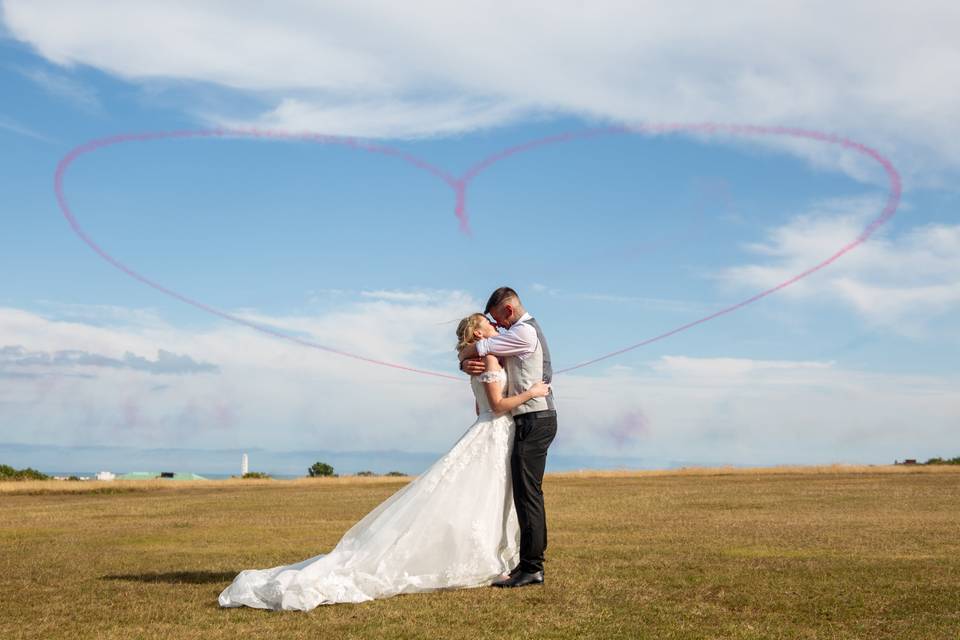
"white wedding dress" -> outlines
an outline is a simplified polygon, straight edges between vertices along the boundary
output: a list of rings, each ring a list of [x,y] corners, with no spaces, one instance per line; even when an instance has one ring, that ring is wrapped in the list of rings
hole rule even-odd
[[[516,565],[519,559],[519,527],[513,503],[509,466],[515,426],[510,414],[495,416],[490,410],[483,384],[486,380],[506,382],[505,372],[497,371],[471,377],[471,386],[481,411],[477,419],[449,451],[421,475],[392,495],[347,531],[332,551],[290,565],[241,571],[219,597],[220,607],[244,606],[278,610],[310,610],[321,604],[354,603],[401,594],[446,589],[484,586]]]

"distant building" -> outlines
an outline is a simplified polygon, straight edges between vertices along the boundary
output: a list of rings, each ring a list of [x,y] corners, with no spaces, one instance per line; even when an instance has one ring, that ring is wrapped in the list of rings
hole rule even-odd
[[[109,471],[101,471],[96,474],[96,480],[104,480],[111,481],[116,479],[116,475]]]
[[[186,472],[150,472],[140,471],[127,473],[117,476],[116,479],[123,480],[140,480],[157,479],[161,478],[175,480],[206,480],[206,478],[197,474]]]
[[[245,475],[249,472],[248,455],[247,453],[242,454],[241,467],[241,476]]]

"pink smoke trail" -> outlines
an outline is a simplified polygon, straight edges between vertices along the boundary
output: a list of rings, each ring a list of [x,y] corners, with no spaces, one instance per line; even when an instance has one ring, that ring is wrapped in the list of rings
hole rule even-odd
[[[629,411],[622,416],[611,427],[607,429],[607,434],[620,449],[629,442],[637,440],[650,434],[650,421],[644,412],[639,409]]]
[[[585,367],[666,338],[718,317],[735,311],[795,283],[829,265],[864,242],[894,215],[899,204],[902,191],[901,177],[891,161],[872,148],[852,140],[824,133],[787,127],[765,127],[745,125],[732,125],[703,124],[699,125],[664,125],[654,128],[651,132],[662,132],[680,130],[713,133],[720,131],[737,134],[786,135],[836,144],[863,154],[879,163],[887,175],[889,182],[888,199],[880,214],[870,222],[856,239],[841,248],[828,258],[783,282],[735,304],[656,336],[598,357],[555,371],[561,373]]]
[[[462,233],[471,234],[467,206],[467,188],[476,177],[496,163],[515,155],[547,146],[608,135],[637,134],[662,134],[683,132],[713,135],[720,133],[745,136],[784,136],[811,140],[837,145],[864,155],[880,164],[889,178],[889,196],[882,211],[857,238],[823,261],[783,282],[742,301],[654,337],[557,371],[563,373],[584,367],[666,338],[748,305],[792,284],[829,265],[864,242],[896,213],[902,190],[901,179],[892,162],[875,150],[858,142],[835,135],[795,128],[707,123],[684,124],[680,123],[623,127],[607,127],[557,134],[509,147],[480,160],[458,178],[424,160],[404,151],[354,138],[314,134],[295,134],[273,131],[224,129],[123,134],[91,141],[72,149],[57,164],[54,181],[54,189],[61,210],[74,232],[103,259],[128,275],[163,293],[209,313],[264,333],[302,345],[369,363],[458,381],[458,377],[365,357],[292,336],[230,314],[183,295],[144,276],[114,258],[84,232],[70,208],[64,193],[63,182],[67,170],[76,159],[101,148],[127,142],[167,139],[240,137],[306,141],[338,145],[397,158],[436,177],[453,190],[455,197],[454,211]]]
[[[172,290],[142,275],[113,257],[84,232],[70,208],[63,191],[63,179],[68,168],[78,157],[104,147],[125,142],[178,138],[242,136],[284,139],[303,139],[328,144],[339,144],[400,158],[447,180],[447,174],[406,153],[381,146],[358,142],[354,139],[312,135],[298,136],[267,132],[248,132],[221,130],[184,131],[126,134],[91,141],[72,150],[58,164],[55,175],[55,190],[60,208],[76,234],[102,258],[131,277],[165,294],[206,312],[264,333],[305,346],[369,363],[458,381],[462,378],[366,357],[325,346],[315,342],[289,335],[255,323],[213,307]]]

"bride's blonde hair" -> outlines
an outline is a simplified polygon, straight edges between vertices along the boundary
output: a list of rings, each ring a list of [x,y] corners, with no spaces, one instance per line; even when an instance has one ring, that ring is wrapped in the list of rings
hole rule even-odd
[[[456,332],[458,339],[458,343],[455,349],[458,352],[467,346],[477,340],[473,334],[480,327],[480,323],[486,319],[485,315],[478,312],[470,315],[462,319],[458,325]]]

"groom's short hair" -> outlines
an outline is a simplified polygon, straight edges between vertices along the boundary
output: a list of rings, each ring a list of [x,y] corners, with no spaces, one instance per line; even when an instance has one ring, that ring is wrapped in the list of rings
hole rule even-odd
[[[497,289],[492,293],[487,302],[484,313],[490,313],[491,309],[496,307],[509,298],[515,298],[519,301],[519,296],[512,288],[504,286]]]

